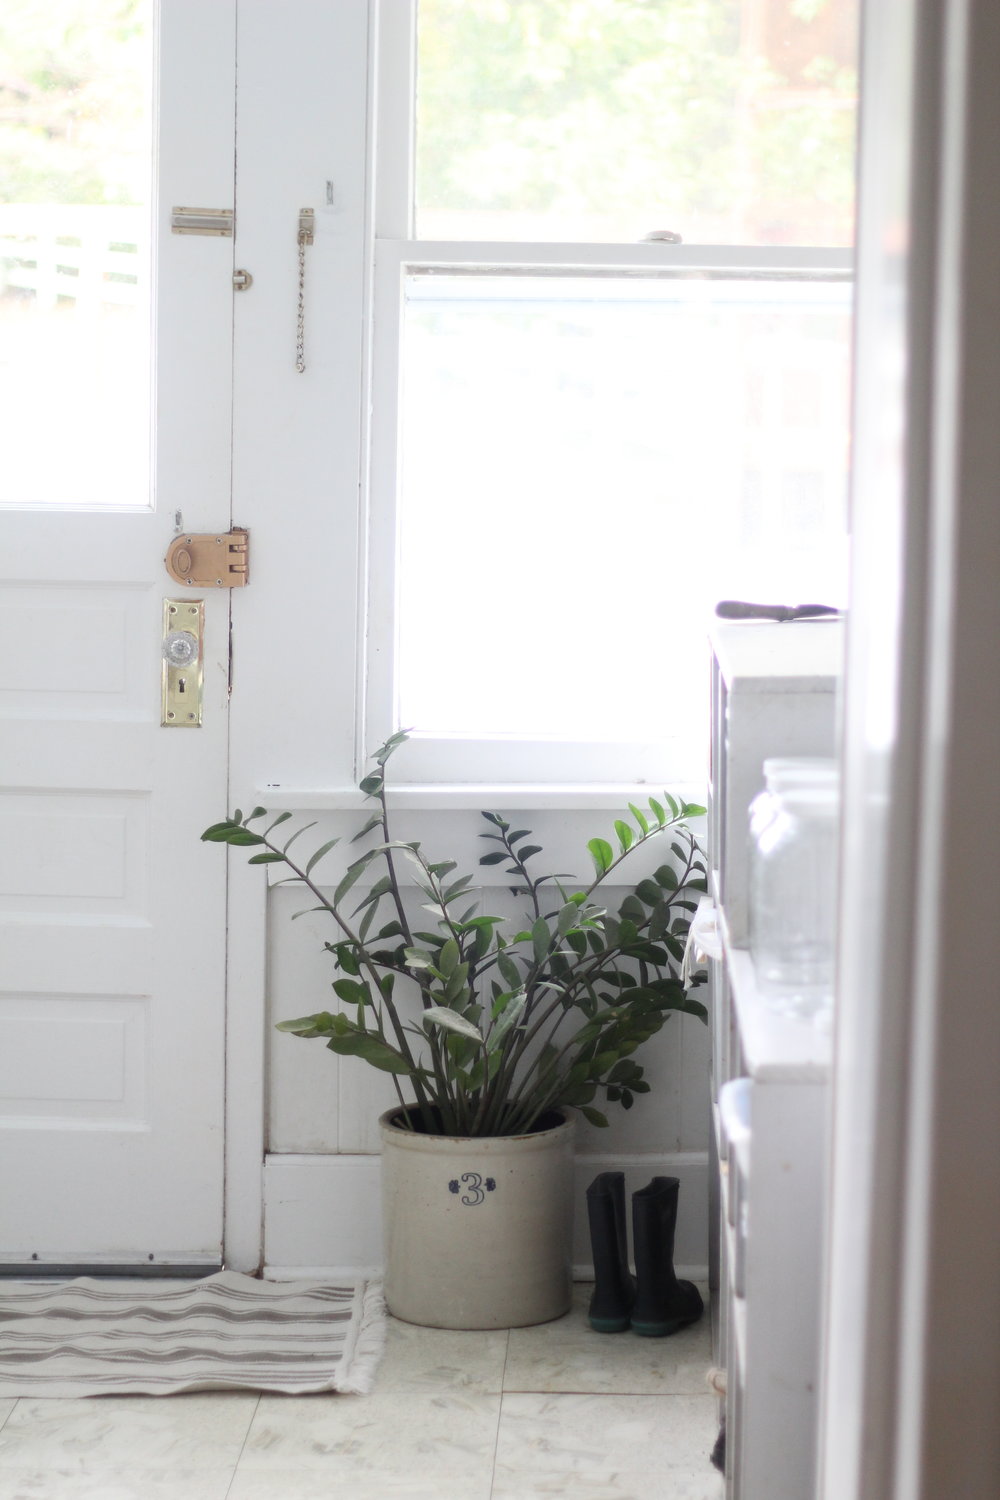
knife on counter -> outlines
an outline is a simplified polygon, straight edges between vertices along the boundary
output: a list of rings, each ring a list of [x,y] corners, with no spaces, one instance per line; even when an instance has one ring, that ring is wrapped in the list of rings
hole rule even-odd
[[[721,600],[715,607],[716,617],[729,620],[764,620],[782,622],[840,616],[841,612],[837,607],[823,604],[801,604],[796,606],[759,604],[736,600]]]

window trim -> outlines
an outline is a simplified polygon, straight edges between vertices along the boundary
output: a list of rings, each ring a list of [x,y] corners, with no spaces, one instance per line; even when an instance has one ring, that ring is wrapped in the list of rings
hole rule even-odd
[[[369,258],[370,317],[367,350],[366,472],[363,501],[367,519],[360,637],[365,655],[359,679],[358,764],[365,764],[375,748],[400,727],[395,715],[397,640],[396,583],[399,565],[396,521],[399,486],[401,343],[405,278],[411,270],[544,271],[673,274],[686,271],[740,275],[771,273],[853,280],[853,251],[844,248],[721,246],[663,242],[622,243],[429,241],[413,239],[417,0],[377,0],[372,65],[373,107],[370,161],[373,188]],[[670,757],[663,744],[442,737],[415,735],[397,764],[406,785],[444,787],[519,784],[607,786],[662,781],[662,767]],[[698,766],[677,764],[677,777],[689,782],[700,774]]]

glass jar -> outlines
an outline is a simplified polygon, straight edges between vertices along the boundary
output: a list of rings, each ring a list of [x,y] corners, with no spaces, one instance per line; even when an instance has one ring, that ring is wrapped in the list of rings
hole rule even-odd
[[[751,862],[761,832],[777,810],[780,794],[786,787],[803,786],[837,786],[839,774],[838,762],[832,758],[810,757],[768,757],[763,763],[764,788],[754,797],[749,806],[749,842]]]
[[[828,780],[812,784],[786,785],[777,796],[777,806],[763,827],[758,829],[751,869],[750,945],[758,988],[763,996],[778,1009],[797,1016],[824,1019],[832,1008],[836,922],[839,792]]]

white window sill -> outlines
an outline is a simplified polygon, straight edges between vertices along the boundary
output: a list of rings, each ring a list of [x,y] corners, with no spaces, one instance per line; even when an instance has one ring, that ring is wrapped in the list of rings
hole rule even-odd
[[[387,797],[390,808],[402,810],[518,810],[551,809],[555,810],[624,809],[630,801],[645,810],[651,795],[662,801],[663,787],[658,784],[601,784],[484,783],[475,785],[423,784],[389,786]],[[271,785],[254,790],[254,800],[271,811],[353,811],[372,805],[371,800],[354,787],[310,788]],[[691,781],[666,787],[675,797],[704,805],[706,788]]]

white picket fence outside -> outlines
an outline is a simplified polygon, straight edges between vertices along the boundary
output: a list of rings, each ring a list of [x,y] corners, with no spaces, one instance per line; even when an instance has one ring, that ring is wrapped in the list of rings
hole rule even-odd
[[[97,311],[105,304],[136,306],[142,297],[146,262],[145,244],[149,234],[148,210],[141,207],[90,205],[27,204],[0,204],[0,298],[8,290],[34,292],[35,307],[40,311],[73,304],[79,312]]]

